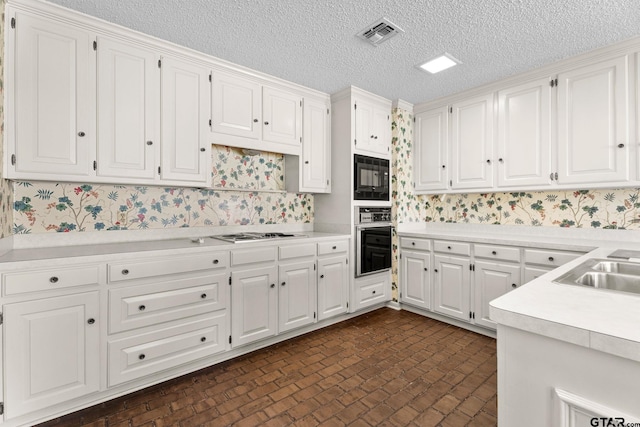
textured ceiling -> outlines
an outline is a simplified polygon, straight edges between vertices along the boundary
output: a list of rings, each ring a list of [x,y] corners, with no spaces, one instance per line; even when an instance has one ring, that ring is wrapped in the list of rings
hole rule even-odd
[[[640,4],[635,0],[321,0],[50,0],[55,3],[260,71],[328,93],[353,85],[394,100],[403,99],[412,103],[424,102],[546,65],[561,59],[640,35]],[[405,31],[375,48],[355,36],[356,33],[381,17],[386,17]],[[414,66],[446,51],[461,61],[462,65],[433,76],[418,70]]]

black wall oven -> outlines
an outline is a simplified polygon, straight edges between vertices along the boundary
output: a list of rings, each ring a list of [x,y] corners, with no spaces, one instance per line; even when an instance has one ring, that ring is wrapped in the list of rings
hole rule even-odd
[[[354,200],[362,200],[389,201],[389,159],[377,158],[355,154],[354,157]]]
[[[356,211],[356,277],[377,273],[391,269],[392,241],[392,235],[393,227],[391,224],[391,215],[390,208],[374,208],[358,207]]]

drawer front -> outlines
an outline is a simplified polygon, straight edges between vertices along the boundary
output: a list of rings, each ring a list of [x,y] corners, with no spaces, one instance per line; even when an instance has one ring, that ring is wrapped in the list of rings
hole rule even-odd
[[[340,240],[342,241],[328,242],[322,242],[317,244],[318,248],[318,255],[326,255],[331,254],[344,253],[348,251],[348,240]]]
[[[28,272],[8,273],[3,275],[4,291],[4,295],[11,295],[30,292],[51,290],[70,287],[90,285],[97,285],[99,282],[100,271],[97,265],[96,266],[72,267],[43,270],[33,270]]]
[[[401,237],[400,240],[400,244],[402,248],[420,250],[431,250],[431,241],[426,239],[415,238],[405,237]]]
[[[470,256],[471,252],[471,246],[469,243],[449,241],[440,241],[436,240],[434,243],[434,251],[441,252],[451,254],[463,255]]]
[[[391,290],[391,283],[389,274],[381,277],[365,277],[361,278],[356,281],[356,309],[360,309],[390,300]]]
[[[228,329],[226,311],[207,319],[190,322],[148,333],[125,338],[108,342],[108,385],[113,386],[172,368],[205,357],[225,351],[227,346]]]
[[[213,253],[183,256],[155,259],[152,261],[134,261],[126,262],[110,263],[108,267],[110,281],[115,282],[174,274],[187,273],[212,269],[219,269],[227,267],[229,263],[228,252],[211,252]]]
[[[222,274],[142,285],[119,288],[109,290],[109,332],[114,333],[176,320],[227,308],[229,303],[228,283],[229,277],[227,273]]]
[[[234,266],[264,262],[272,262],[276,260],[276,247],[264,247],[262,248],[258,248],[242,250],[235,250],[231,252],[231,265]]]
[[[517,262],[520,262],[520,249],[515,247],[502,246],[490,245],[476,244],[474,247],[474,253],[476,257]]]
[[[553,267],[560,266],[583,255],[584,253],[551,250],[525,249],[524,253],[525,263],[528,264],[536,264],[546,266],[551,266]]]
[[[279,247],[279,259],[282,260],[303,257],[308,257],[316,255],[316,244],[312,243],[307,243],[307,244],[284,246]]]

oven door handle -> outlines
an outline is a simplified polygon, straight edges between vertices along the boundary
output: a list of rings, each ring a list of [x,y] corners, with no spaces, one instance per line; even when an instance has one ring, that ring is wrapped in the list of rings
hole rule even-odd
[[[368,223],[366,224],[359,224],[355,226],[357,232],[363,229],[372,228],[390,227],[393,231],[396,228],[390,223]]]

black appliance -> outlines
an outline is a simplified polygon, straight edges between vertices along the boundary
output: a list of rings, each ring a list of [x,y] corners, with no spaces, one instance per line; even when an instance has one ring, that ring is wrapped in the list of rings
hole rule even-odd
[[[391,268],[392,242],[391,208],[385,207],[357,207],[356,212],[356,277],[382,272]]]
[[[354,200],[389,201],[390,190],[389,177],[389,159],[377,158],[355,154],[354,157]]]

